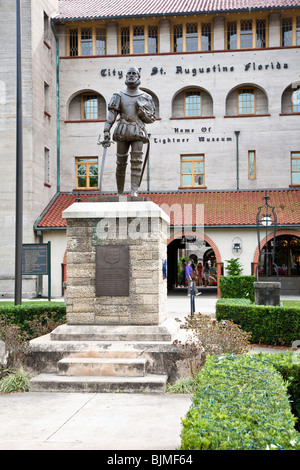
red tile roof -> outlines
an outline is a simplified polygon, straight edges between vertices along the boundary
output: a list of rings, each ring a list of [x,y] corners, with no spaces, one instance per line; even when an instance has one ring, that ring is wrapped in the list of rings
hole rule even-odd
[[[147,197],[167,212],[171,219],[170,226],[197,225],[199,218],[195,210],[203,205],[204,211],[204,223],[205,227],[224,226],[255,226],[258,208],[264,204],[265,191],[245,191],[179,192],[165,192],[139,193],[142,197]],[[273,190],[268,192],[269,204],[274,207],[277,215],[277,222],[279,226],[291,226],[300,225],[300,190]],[[62,218],[62,212],[76,201],[78,194],[60,193],[48,206],[35,224],[38,229],[66,229],[66,220]],[[81,194],[82,203],[87,202],[91,196],[95,197],[95,194]],[[168,209],[173,206],[173,211]]]
[[[258,9],[286,8],[291,7],[300,7],[300,0],[109,0],[59,0],[59,13],[57,17],[61,19],[90,18],[111,18],[136,16],[180,14],[210,12]]]

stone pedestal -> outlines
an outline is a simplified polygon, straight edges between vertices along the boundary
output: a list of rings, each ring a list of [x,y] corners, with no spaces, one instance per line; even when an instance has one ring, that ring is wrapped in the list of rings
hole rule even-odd
[[[280,306],[280,292],[281,284],[278,282],[254,282],[255,296],[255,304],[259,305],[274,306]]]
[[[166,308],[167,296],[167,282],[163,274],[163,266],[167,256],[167,230],[169,218],[159,207],[150,201],[129,201],[75,203],[62,214],[67,220],[67,323],[57,328],[49,335],[31,341],[30,365],[41,374],[30,381],[30,391],[83,391],[164,392],[168,378],[176,378],[176,363],[182,359],[173,345],[179,326],[167,320]]]
[[[163,277],[163,263],[167,256],[166,246],[169,217],[156,205],[152,201],[134,202],[75,203],[62,214],[67,221],[67,324],[124,325],[158,325],[166,319],[166,310],[167,288],[166,281]]]

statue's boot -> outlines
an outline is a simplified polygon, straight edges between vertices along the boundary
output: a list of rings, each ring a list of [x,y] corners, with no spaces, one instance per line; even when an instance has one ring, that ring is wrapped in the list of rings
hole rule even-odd
[[[125,176],[126,172],[128,154],[118,154],[117,152],[116,171],[116,179],[118,195],[123,195],[124,193]]]
[[[139,186],[143,163],[143,154],[142,150],[141,152],[136,151],[131,153],[131,196],[137,196],[137,193]]]

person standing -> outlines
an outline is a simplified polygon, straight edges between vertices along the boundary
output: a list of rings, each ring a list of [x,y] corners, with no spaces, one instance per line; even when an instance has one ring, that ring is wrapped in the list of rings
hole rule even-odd
[[[179,285],[180,286],[185,287],[186,277],[186,265],[185,260],[183,257],[180,267],[181,275],[181,279]]]
[[[204,275],[205,287],[209,285],[209,280],[210,268],[208,262],[206,262],[203,270]]]
[[[190,258],[186,267],[186,278],[188,281],[188,296],[190,295],[191,283],[195,280],[193,279],[194,275],[194,271],[192,267],[192,261]],[[194,281],[194,292],[196,296],[200,295]]]
[[[198,286],[202,286],[203,284],[202,278],[203,274],[203,266],[201,262],[199,262],[197,266],[197,274]]]

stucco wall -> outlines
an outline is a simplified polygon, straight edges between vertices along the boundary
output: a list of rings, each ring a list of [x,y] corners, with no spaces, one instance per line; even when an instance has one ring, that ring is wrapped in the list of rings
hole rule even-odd
[[[239,142],[239,189],[286,188],[291,184],[291,151],[300,151],[299,115],[280,116],[282,95],[285,89],[299,78],[299,49],[279,49],[198,54],[115,57],[72,59],[62,59],[60,63],[61,75],[61,104],[62,164],[61,184],[64,191],[75,189],[75,156],[102,156],[102,148],[97,145],[98,134],[103,132],[104,123],[66,123],[70,98],[83,90],[92,90],[102,94],[107,104],[114,92],[124,89],[124,81],[127,68],[132,65],[141,68],[142,87],[154,93],[159,101],[159,120],[146,128],[151,135],[150,172],[150,190],[177,190],[180,186],[180,155],[205,153],[205,186],[209,189],[235,189],[237,185],[236,172],[236,142],[235,131],[240,131]],[[211,95],[213,102],[213,118],[191,119],[171,119],[173,99],[181,89],[198,86]],[[224,117],[236,113],[236,93],[233,99],[235,103],[235,113],[233,112],[234,104],[226,109],[227,98],[235,87],[248,84],[257,86],[257,113],[262,114],[252,117]],[[108,150],[103,186],[104,191],[116,191],[114,172],[116,145]],[[250,180],[248,176],[248,150],[256,150],[256,179]],[[145,178],[141,189],[148,188]]]

